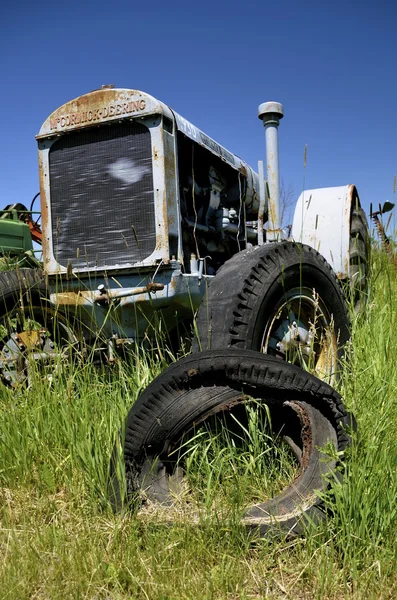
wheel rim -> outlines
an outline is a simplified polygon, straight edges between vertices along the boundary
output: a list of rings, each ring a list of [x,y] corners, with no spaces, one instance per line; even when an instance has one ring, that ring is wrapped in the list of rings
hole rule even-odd
[[[28,306],[30,307],[18,307],[4,315],[0,322],[0,376],[3,382],[9,386],[16,387],[22,384],[31,384],[35,365],[40,368],[47,377],[53,370],[53,366],[56,361],[64,360],[77,345],[77,339],[64,319],[49,307]]]
[[[331,383],[334,380],[338,357],[338,346],[332,319],[324,303],[315,291],[305,288],[297,288],[288,292],[276,306],[274,312],[268,320],[262,337],[260,349],[263,353],[269,354],[296,365],[300,366],[318,377]]]

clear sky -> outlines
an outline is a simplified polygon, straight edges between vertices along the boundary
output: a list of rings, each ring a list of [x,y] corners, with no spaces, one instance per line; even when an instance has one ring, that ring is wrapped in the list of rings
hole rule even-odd
[[[201,0],[193,3],[170,0],[166,2],[137,0],[67,2],[1,2],[0,15],[1,76],[0,117],[3,149],[0,174],[3,205],[19,201],[27,205],[38,190],[37,154],[35,137],[42,123],[50,113],[65,102],[105,84],[142,90],[166,103],[231,151],[239,155],[257,170],[257,159],[264,159],[264,129],[257,117],[257,105],[270,99],[283,103],[285,116],[280,125],[280,170],[285,186],[294,188],[296,199],[303,189],[356,183],[364,208],[394,198],[393,179],[397,171],[397,5],[394,0],[330,2],[285,0],[279,3],[270,2]],[[304,174],[303,156],[308,144],[307,166]]]

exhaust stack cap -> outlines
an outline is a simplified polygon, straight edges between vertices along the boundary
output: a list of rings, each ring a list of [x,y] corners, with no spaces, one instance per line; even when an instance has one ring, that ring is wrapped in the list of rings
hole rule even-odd
[[[264,125],[268,124],[272,122],[277,125],[279,124],[279,120],[284,117],[284,113],[283,104],[276,102],[271,101],[260,104],[258,108],[258,118],[263,120]]]

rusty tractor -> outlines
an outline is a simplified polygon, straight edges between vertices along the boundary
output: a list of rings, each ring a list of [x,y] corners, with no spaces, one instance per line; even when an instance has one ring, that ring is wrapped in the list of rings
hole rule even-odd
[[[78,352],[95,347],[112,363],[120,350],[132,344],[141,344],[155,337],[160,321],[171,338],[182,326],[189,326],[197,313],[193,351],[233,347],[260,351],[309,369],[315,374],[333,380],[342,346],[349,336],[349,317],[340,281],[345,282],[355,303],[366,293],[368,225],[354,185],[303,191],[297,201],[290,239],[281,227],[277,131],[284,107],[275,101],[259,105],[259,116],[265,128],[267,155],[267,173],[259,161],[258,172],[163,103],[142,91],[105,86],[65,103],[48,117],[37,134],[42,224],[34,223],[35,235],[42,238],[43,263],[41,268],[25,268],[0,273],[0,287],[2,326],[0,376],[7,385],[16,386],[25,380],[32,361],[48,366],[73,348]],[[29,211],[22,210],[23,220],[29,219]]]

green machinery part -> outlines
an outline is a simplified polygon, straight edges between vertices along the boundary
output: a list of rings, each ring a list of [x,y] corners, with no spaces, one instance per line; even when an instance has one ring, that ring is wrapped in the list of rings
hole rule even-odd
[[[27,212],[27,209],[22,205],[17,204],[7,206],[4,210],[0,211],[0,253],[14,257],[29,252],[33,252],[33,244],[29,226],[21,220],[21,210]]]

